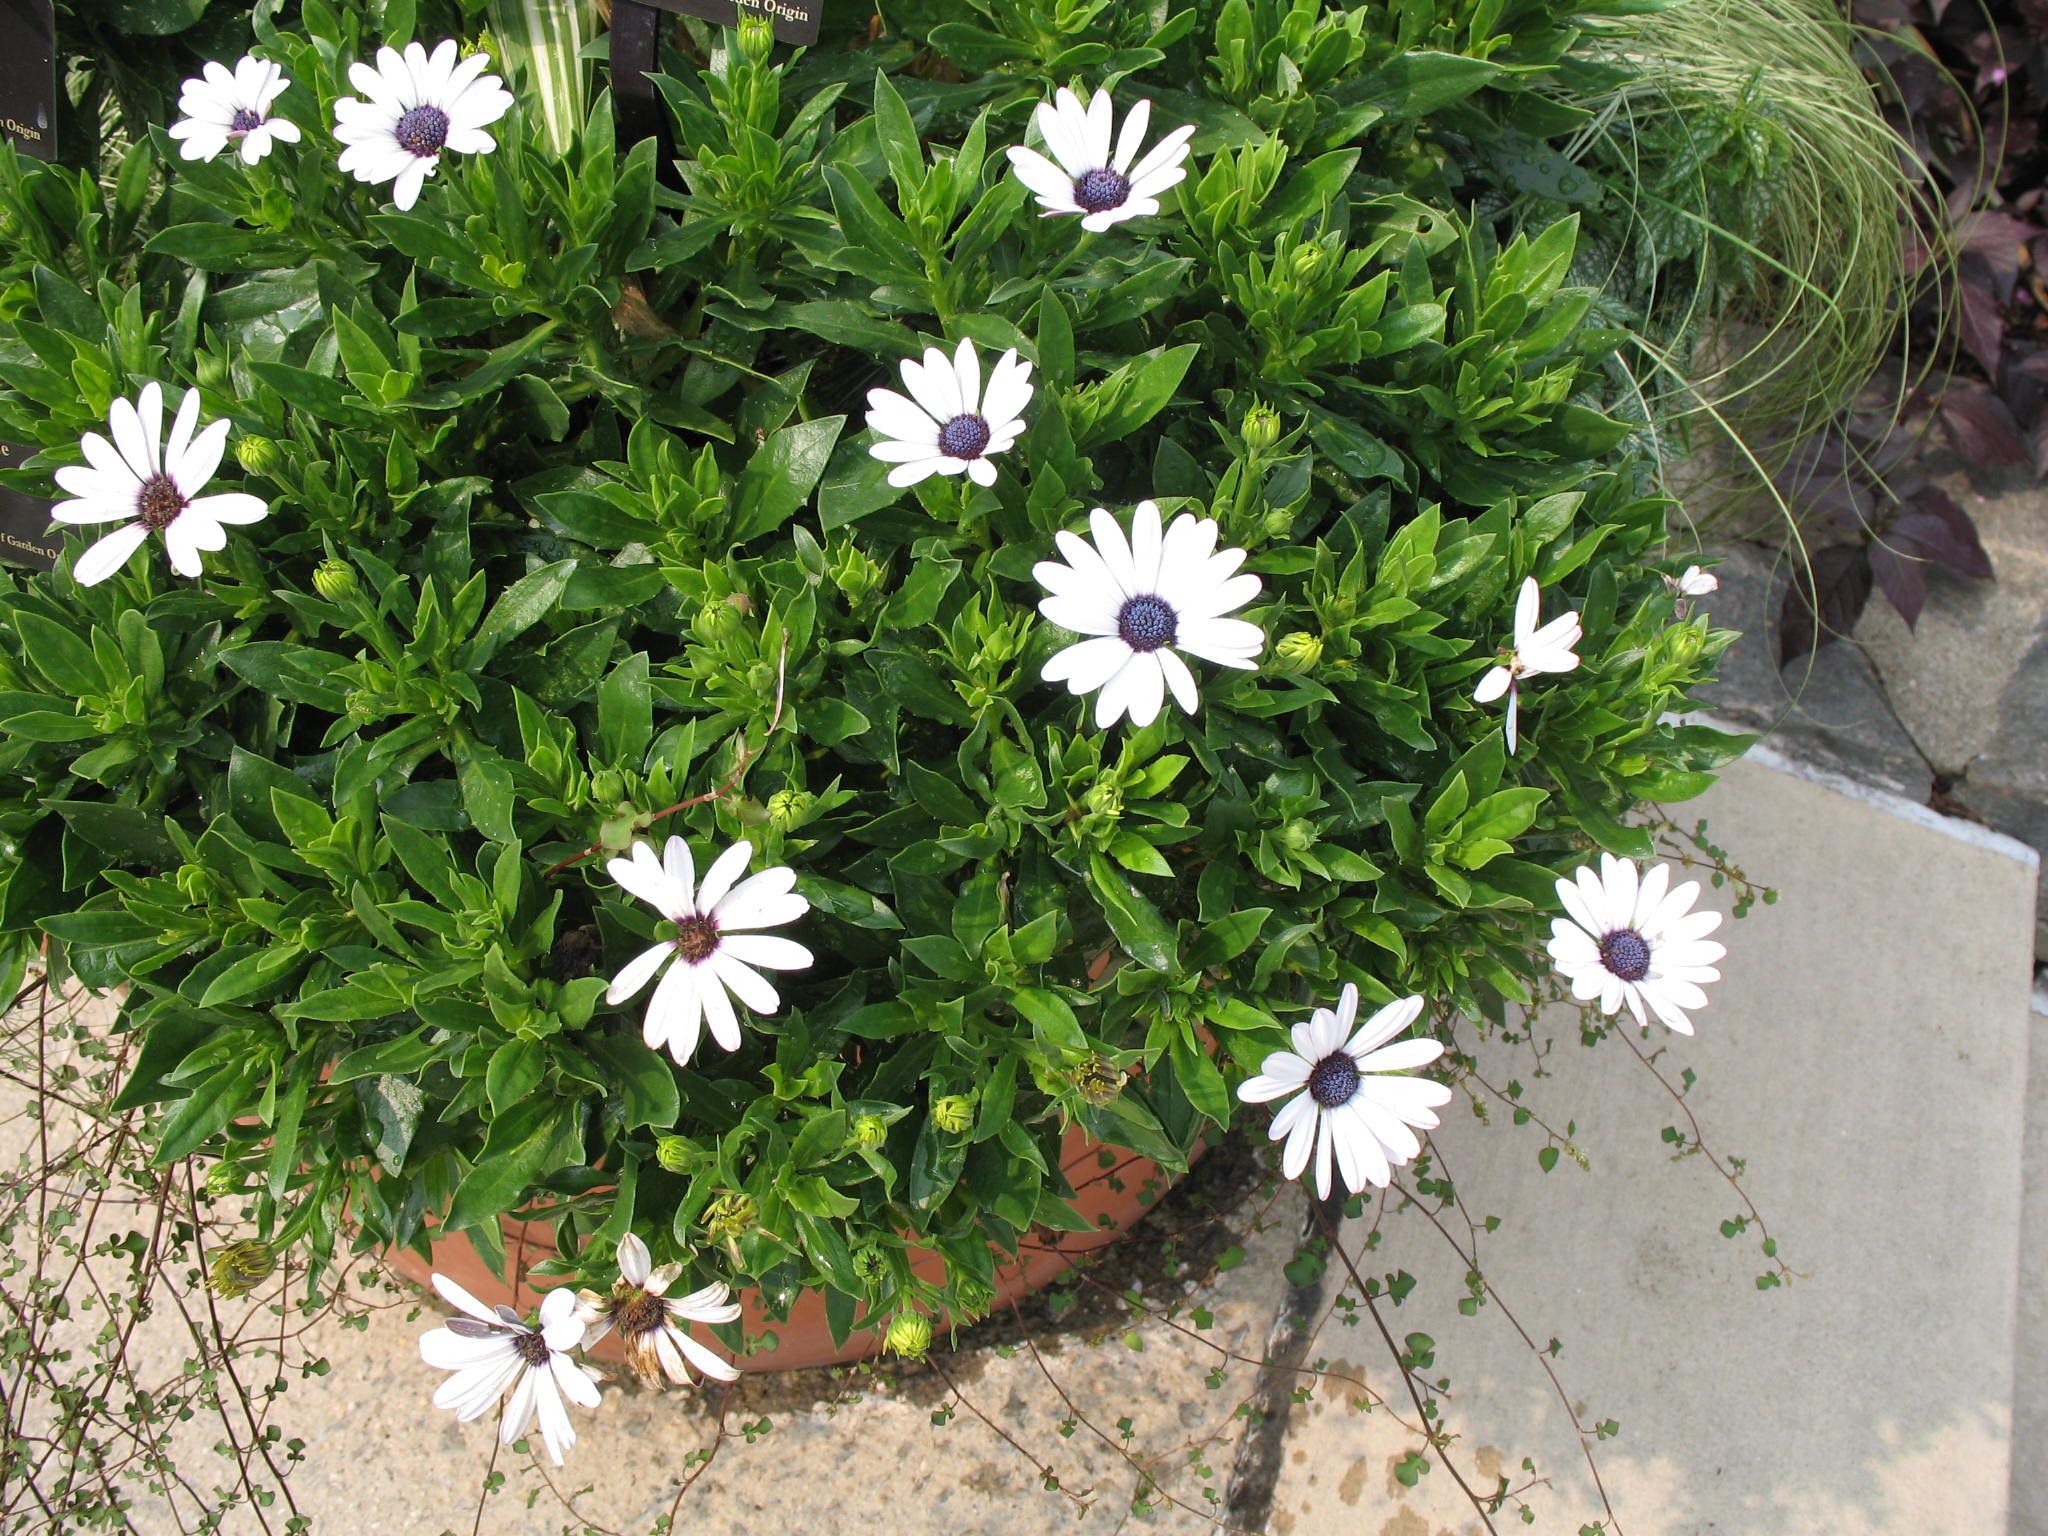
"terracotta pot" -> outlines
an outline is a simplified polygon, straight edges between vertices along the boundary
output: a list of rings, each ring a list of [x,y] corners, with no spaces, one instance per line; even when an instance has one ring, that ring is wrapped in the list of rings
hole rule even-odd
[[[1141,1219],[1173,1181],[1151,1159],[1110,1147],[1116,1161],[1106,1168],[1099,1163],[1103,1148],[1076,1125],[1069,1126],[1062,1144],[1062,1171],[1077,1192],[1071,1204],[1097,1229],[1088,1233],[1033,1231],[1026,1236],[1016,1261],[999,1267],[991,1316],[1051,1283],[1089,1251],[1104,1246]],[[395,1270],[424,1287],[434,1271],[450,1276],[488,1305],[503,1303],[525,1312],[547,1287],[526,1278],[527,1267],[555,1255],[552,1226],[506,1219],[504,1225],[510,1285],[493,1275],[464,1236],[435,1240],[430,1261],[408,1248],[387,1254]],[[883,1344],[879,1329],[856,1330],[842,1347],[834,1344],[826,1320],[822,1293],[808,1291],[799,1298],[786,1322],[770,1322],[757,1291],[740,1293],[746,1333],[773,1332],[775,1347],[755,1350],[739,1361],[746,1370],[784,1370],[850,1363],[878,1354]],[[912,1249],[911,1268],[922,1277],[936,1282],[943,1272],[943,1258],[929,1249]],[[622,1358],[615,1334],[588,1351],[595,1358],[616,1362]],[[698,1330],[699,1341],[715,1345],[707,1330]]]

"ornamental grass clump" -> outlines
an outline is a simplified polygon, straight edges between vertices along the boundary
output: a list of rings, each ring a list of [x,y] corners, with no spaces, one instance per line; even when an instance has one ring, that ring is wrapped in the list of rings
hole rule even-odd
[[[75,490],[71,519],[130,519],[112,547],[74,534],[55,572],[0,575],[0,972],[47,960],[92,989],[125,988],[126,1106],[156,1106],[155,1156],[238,1158],[257,1239],[319,1276],[346,1254],[463,1235],[500,1268],[506,1215],[554,1226],[558,1288],[534,1325],[443,1287],[466,1315],[429,1337],[445,1405],[473,1419],[509,1392],[558,1457],[591,1390],[565,1354],[601,1314],[679,1382],[677,1307],[747,1365],[724,1288],[757,1295],[771,1321],[816,1291],[836,1338],[871,1329],[908,1355],[989,1306],[1000,1266],[1034,1228],[1080,1229],[1060,1153],[1067,1125],[1173,1168],[1284,1091],[1285,1172],[1380,1186],[1456,1092],[1468,1043],[1548,986],[1559,881],[1600,851],[1649,858],[1635,807],[1698,794],[1741,742],[1674,717],[1732,637],[1677,611],[1686,565],[1598,360],[1618,336],[1583,324],[1596,295],[1570,287],[1575,221],[1511,236],[1468,195],[1467,140],[1437,124],[1507,114],[1574,41],[1556,6],[1485,25],[1365,6],[1006,6],[968,27],[938,11],[792,53],[752,22],[654,77],[672,146],[620,141],[601,92],[563,153],[449,7],[421,3],[419,36],[378,36],[362,7],[305,0],[298,34],[253,13],[269,151],[187,159],[162,121],[135,138],[118,182],[0,152],[0,433],[35,450],[11,485]],[[1630,1006],[1681,1019],[1697,988],[1603,960]],[[1671,909],[1645,937],[1686,946],[1699,926]],[[185,401],[162,456],[153,433],[167,389]]]

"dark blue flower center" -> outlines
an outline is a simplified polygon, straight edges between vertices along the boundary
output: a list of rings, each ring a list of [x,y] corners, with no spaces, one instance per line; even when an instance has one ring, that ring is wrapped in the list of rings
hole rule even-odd
[[[400,146],[416,156],[425,157],[437,156],[445,146],[450,125],[448,115],[438,107],[423,105],[409,110],[400,119],[395,130],[395,138]]]
[[[1127,600],[1120,610],[1117,622],[1119,636],[1133,651],[1150,652],[1173,644],[1177,637],[1177,617],[1173,608],[1161,598],[1153,595],[1140,595]]]
[[[187,502],[176,484],[169,476],[159,473],[142,482],[137,495],[137,513],[144,526],[154,531],[167,527],[186,508]]]
[[[957,459],[968,460],[982,456],[991,438],[991,431],[985,419],[978,414],[966,413],[954,417],[939,427],[938,446],[943,454]]]
[[[238,108],[233,115],[230,125],[230,133],[245,134],[261,126],[262,120],[256,113],[246,108]]]
[[[547,1367],[551,1351],[540,1332],[520,1332],[511,1341],[514,1352],[529,1367],[540,1368]]]
[[[1647,975],[1651,957],[1650,945],[1633,929],[1621,929],[1609,933],[1600,941],[1599,952],[1602,965],[1619,979],[1632,982],[1640,981]]]
[[[1312,1068],[1308,1082],[1309,1092],[1317,1103],[1326,1108],[1335,1108],[1349,1102],[1356,1094],[1361,1079],[1354,1057],[1341,1050],[1324,1058]]]
[[[1122,206],[1128,199],[1130,192],[1130,180],[1123,174],[1108,167],[1089,171],[1075,181],[1074,194],[1076,202],[1089,213],[1098,213]]]
[[[677,953],[685,961],[692,964],[701,963],[717,950],[720,931],[715,919],[708,914],[696,913],[682,919],[677,924],[677,935],[674,942]]]

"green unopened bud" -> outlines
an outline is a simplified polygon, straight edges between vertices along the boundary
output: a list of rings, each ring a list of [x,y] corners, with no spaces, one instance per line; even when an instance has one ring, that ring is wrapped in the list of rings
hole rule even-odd
[[[931,1344],[933,1332],[931,1319],[923,1313],[905,1312],[896,1315],[890,1323],[885,1338],[885,1347],[889,1352],[907,1358],[920,1358],[927,1352]]]
[[[1286,823],[1280,831],[1279,840],[1290,852],[1300,853],[1308,851],[1318,841],[1315,827],[1305,819],[1297,818]]]
[[[1272,448],[1280,436],[1281,422],[1277,413],[1266,405],[1253,405],[1247,413],[1242,428],[1242,435],[1248,449],[1255,453],[1262,453]]]
[[[1320,246],[1311,244],[1300,247],[1293,252],[1292,267],[1295,278],[1304,283],[1313,280],[1321,270],[1324,260],[1324,253]]]
[[[889,1126],[885,1118],[877,1114],[863,1114],[855,1120],[853,1128],[853,1139],[856,1145],[865,1148],[877,1148],[887,1140]]]
[[[1262,531],[1268,538],[1283,539],[1291,535],[1295,515],[1290,510],[1282,508],[1273,508],[1267,512],[1262,520]]]
[[[1317,635],[1303,631],[1296,631],[1284,636],[1275,647],[1272,670],[1284,675],[1302,675],[1312,670],[1321,662],[1325,642]]]
[[[1105,1058],[1099,1055],[1094,1055],[1075,1069],[1072,1075],[1076,1090],[1088,1104],[1102,1108],[1117,1098],[1125,1083],[1124,1074]]]
[[[807,818],[816,798],[801,790],[786,789],[773,794],[768,801],[766,811],[770,824],[785,832],[801,826]]]
[[[1112,782],[1099,782],[1090,788],[1084,798],[1084,807],[1090,813],[1114,818],[1122,815],[1123,799],[1121,788]]]
[[[726,599],[709,602],[701,607],[692,622],[692,629],[701,641],[715,644],[729,637],[738,635],[743,631],[745,611],[751,607],[739,593]]]
[[[871,1245],[856,1249],[852,1257],[852,1265],[855,1273],[864,1283],[873,1284],[887,1277],[889,1267],[887,1257],[881,1248]]]
[[[218,1296],[236,1298],[249,1294],[274,1271],[276,1262],[275,1254],[269,1246],[257,1240],[243,1240],[228,1244],[216,1252],[210,1266],[208,1285]]]
[[[655,1158],[660,1167],[669,1172],[679,1174],[687,1172],[696,1161],[697,1149],[689,1139],[674,1135],[666,1135],[658,1138],[655,1144]]]
[[[972,1125],[974,1120],[974,1106],[972,1097],[961,1095],[947,1095],[934,1102],[931,1113],[933,1120],[942,1131],[951,1134],[965,1133]]]
[[[735,1192],[721,1196],[713,1202],[706,1213],[705,1226],[708,1233],[715,1239],[731,1239],[744,1235],[755,1227],[758,1221],[758,1204],[752,1196],[744,1192]]]
[[[216,353],[202,352],[196,356],[194,364],[196,380],[202,388],[219,392],[228,392],[231,384],[231,371],[228,359]]]
[[[830,564],[829,571],[834,583],[846,597],[850,606],[858,606],[879,587],[884,575],[883,567],[856,547],[848,545],[836,552]]]
[[[237,462],[248,474],[273,475],[283,462],[284,456],[282,449],[273,439],[259,435],[245,435],[237,440],[234,451]]]
[[[315,568],[312,579],[315,591],[322,598],[330,602],[340,602],[356,594],[359,589],[358,577],[352,566],[339,559],[328,559],[320,562]]]
[[[224,1195],[234,1192],[240,1184],[240,1170],[237,1164],[226,1160],[215,1164],[206,1171],[205,1184],[211,1194]]]

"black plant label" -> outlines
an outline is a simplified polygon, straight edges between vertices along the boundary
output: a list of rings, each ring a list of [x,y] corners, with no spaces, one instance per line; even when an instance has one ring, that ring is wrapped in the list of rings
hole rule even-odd
[[[57,90],[54,37],[53,0],[0,0],[0,131],[23,153],[48,161],[54,157]]]
[[[53,528],[50,514],[53,503],[0,485],[0,560],[40,570],[52,570],[62,550],[61,530]],[[15,468],[32,455],[32,450],[0,442],[0,469]]]
[[[742,13],[770,20],[778,40],[803,45],[815,42],[819,34],[824,0],[637,0],[642,4],[728,26],[736,26]]]

